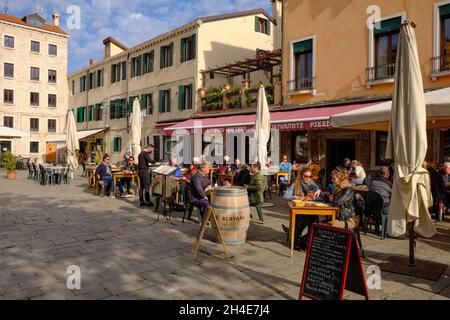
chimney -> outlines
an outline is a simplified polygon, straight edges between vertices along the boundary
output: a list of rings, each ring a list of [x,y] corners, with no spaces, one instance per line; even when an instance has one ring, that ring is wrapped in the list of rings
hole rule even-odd
[[[282,45],[282,25],[283,5],[281,0],[272,0],[272,15],[275,19],[277,24],[273,33],[274,35],[274,49],[281,49]]]
[[[90,58],[92,59],[89,59],[89,65],[93,65],[94,63],[94,59]]]
[[[54,26],[59,27],[59,23],[60,15],[57,13],[53,13],[52,16],[54,24]]]

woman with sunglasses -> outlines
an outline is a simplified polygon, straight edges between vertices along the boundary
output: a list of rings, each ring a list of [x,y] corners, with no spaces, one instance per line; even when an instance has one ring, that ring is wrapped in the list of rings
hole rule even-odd
[[[321,191],[317,185],[313,180],[313,176],[312,171],[310,167],[303,167],[300,172],[300,176],[296,178],[294,182],[290,185],[284,194],[284,200],[291,200],[295,199],[299,197],[311,197],[312,199],[316,199],[321,195]],[[297,250],[305,249],[307,246],[307,235],[302,237],[302,233],[306,227],[310,227],[313,223],[318,222],[318,216],[314,215],[308,215],[304,216],[296,215],[296,223],[294,244],[294,248]],[[286,225],[281,225],[284,231],[289,234],[289,229]]]

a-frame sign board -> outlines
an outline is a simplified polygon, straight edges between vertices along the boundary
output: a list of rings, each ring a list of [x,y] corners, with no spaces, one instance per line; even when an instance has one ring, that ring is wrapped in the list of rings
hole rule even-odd
[[[228,261],[230,261],[230,257],[228,253],[228,250],[223,240],[222,234],[216,217],[213,208],[209,206],[205,214],[196,239],[193,246],[192,255],[192,260],[195,261],[198,256],[199,246],[200,248],[200,243],[202,239],[208,222],[213,226],[219,243],[221,243],[223,247],[225,255]]]
[[[369,301],[368,292],[362,264],[359,246],[355,237],[352,231],[347,229],[333,227],[325,224],[314,224],[310,233],[309,242],[300,289],[299,300],[304,296],[316,300],[342,300],[344,295],[345,290],[351,291],[364,296]]]

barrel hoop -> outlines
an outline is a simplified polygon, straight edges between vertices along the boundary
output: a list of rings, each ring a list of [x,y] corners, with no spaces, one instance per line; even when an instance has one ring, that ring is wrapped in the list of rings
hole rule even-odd
[[[246,196],[247,198],[248,194],[247,192],[226,193],[226,192],[215,191],[214,193],[216,196],[220,195],[220,197],[231,197]]]
[[[235,244],[245,243],[245,239],[247,238],[243,237],[245,238],[233,239],[224,239],[225,244],[230,244],[228,245]]]
[[[239,206],[223,206],[217,205],[213,203],[212,206],[215,209],[242,209],[249,208],[249,205]]]
[[[248,224],[247,226],[239,228],[226,228],[220,227],[220,230],[223,231],[247,231],[249,227]]]

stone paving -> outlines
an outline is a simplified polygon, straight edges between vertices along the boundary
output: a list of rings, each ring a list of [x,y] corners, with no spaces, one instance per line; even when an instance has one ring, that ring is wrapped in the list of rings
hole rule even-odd
[[[296,252],[293,258],[289,257],[290,250],[285,243],[286,235],[281,229],[281,224],[288,221],[288,206],[274,195],[272,200],[277,206],[265,209],[266,222],[263,226],[256,220],[252,220],[246,245],[229,248],[233,257],[230,264],[225,260],[221,248],[217,243],[207,240],[202,241],[200,254],[196,262],[191,261],[191,250],[199,225],[194,221],[181,223],[182,213],[173,213],[176,226],[172,225],[163,219],[154,225],[157,215],[147,208],[139,208],[137,198],[112,199],[93,196],[86,188],[86,179],[78,174],[70,185],[40,186],[37,181],[26,180],[27,172],[19,172],[17,181],[7,181],[4,171],[0,171],[0,299],[258,299],[297,299],[305,252]],[[369,290],[370,299],[450,299],[450,267],[445,272],[438,281],[430,281],[386,272],[382,272],[381,290]],[[418,239],[416,257],[450,265],[450,220],[438,224],[439,234],[431,240]],[[381,262],[391,255],[407,255],[408,241],[389,239],[381,241],[377,235],[369,233],[362,238],[367,257],[363,262],[365,268]],[[73,264],[81,269],[81,289],[68,290],[66,286],[67,268]],[[352,293],[346,293],[346,299],[360,299],[364,298]]]

